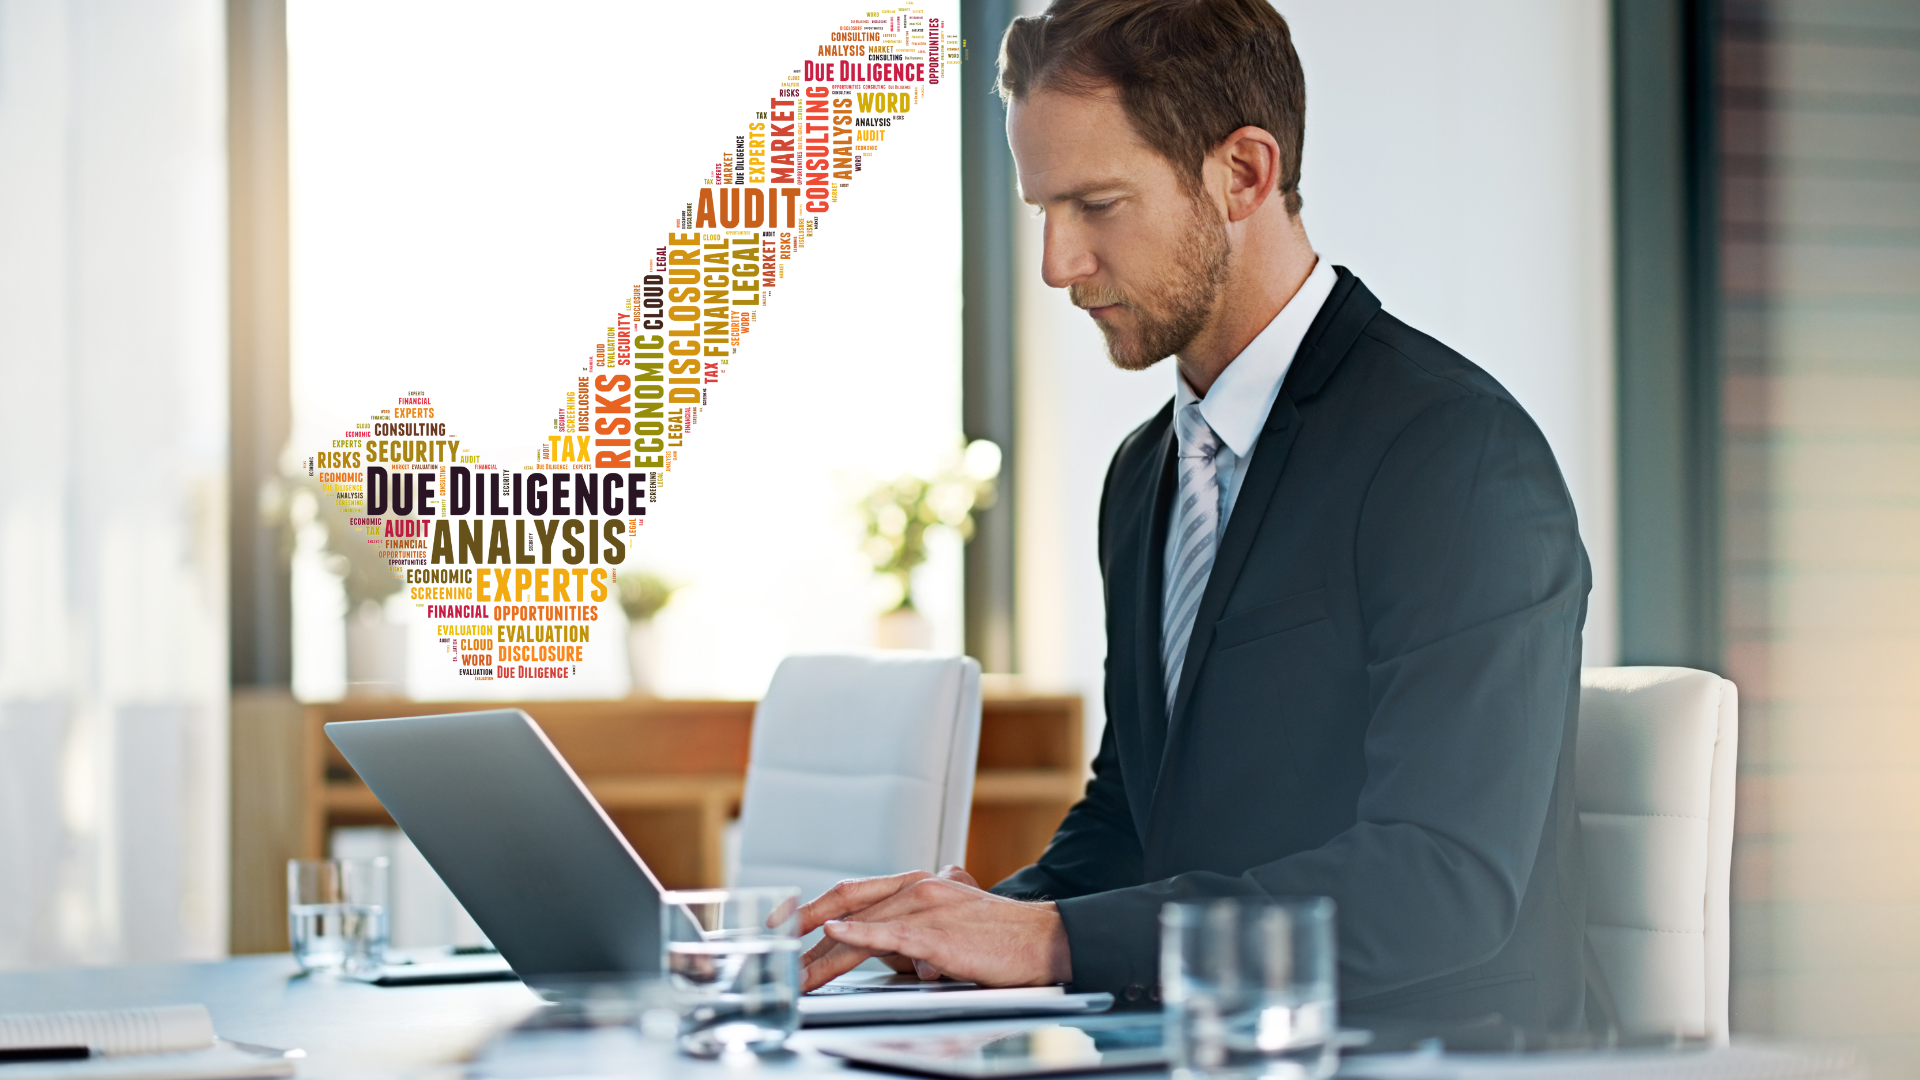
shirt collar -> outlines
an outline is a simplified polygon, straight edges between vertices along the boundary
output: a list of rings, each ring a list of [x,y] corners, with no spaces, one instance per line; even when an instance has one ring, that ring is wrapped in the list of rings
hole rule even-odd
[[[1223,370],[1204,399],[1199,398],[1176,368],[1176,411],[1198,400],[1200,415],[1236,457],[1245,458],[1257,440],[1306,333],[1338,280],[1330,262],[1320,257],[1310,275],[1285,306],[1254,339]]]

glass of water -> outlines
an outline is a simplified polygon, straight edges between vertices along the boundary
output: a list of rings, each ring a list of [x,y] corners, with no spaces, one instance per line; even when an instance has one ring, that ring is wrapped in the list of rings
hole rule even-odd
[[[289,939],[294,958],[305,972],[338,971],[357,973],[379,968],[384,962],[389,939],[388,916],[388,858],[291,859],[288,864]]]
[[[664,966],[680,1021],[679,1043],[686,1052],[700,1056],[739,1056],[778,1049],[798,1026],[798,1007],[800,938],[796,935],[800,890],[793,886],[665,892],[662,899]]]
[[[1282,1080],[1321,1080],[1337,1069],[1337,995],[1333,900],[1318,897],[1280,900],[1227,899],[1167,904],[1162,909],[1161,994],[1168,1013],[1167,1041],[1177,1076],[1188,1077],[1222,1072],[1251,1073]]]

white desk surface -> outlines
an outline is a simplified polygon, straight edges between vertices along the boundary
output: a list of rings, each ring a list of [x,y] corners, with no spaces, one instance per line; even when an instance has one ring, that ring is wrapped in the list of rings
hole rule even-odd
[[[290,955],[265,955],[211,963],[181,963],[0,974],[0,1013],[192,1003],[207,1005],[217,1033],[224,1038],[272,1047],[304,1049],[308,1056],[297,1064],[300,1077],[322,1077],[451,1072],[443,1067],[469,1058],[499,1031],[517,1023],[539,1007],[539,999],[517,981],[399,988],[384,988],[351,981],[300,977]]]
[[[540,999],[517,981],[382,988],[349,980],[300,976],[289,955],[267,955],[212,962],[0,973],[0,1013],[200,1003],[208,1007],[217,1033],[226,1039],[307,1053],[296,1065],[301,1080],[325,1080],[336,1077],[407,1077],[605,1075],[741,1080],[739,1068],[678,1055],[670,1040],[648,1039],[632,1028],[527,1032],[493,1048],[483,1062],[473,1060],[496,1038],[541,1008]],[[796,1035],[795,1051],[764,1059],[755,1071],[774,1071],[790,1077],[842,1072],[845,1066],[808,1048],[813,1037],[843,1037],[862,1029],[841,1027]],[[1020,1022],[1001,1020],[966,1025],[1001,1027]],[[881,1030],[899,1033],[909,1028],[891,1024]]]
[[[846,1037],[863,1029],[836,1028],[796,1035],[795,1050],[744,1068],[679,1056],[669,1040],[648,1039],[632,1028],[521,1033],[488,1049],[490,1042],[541,1008],[540,1000],[517,981],[386,988],[350,981],[299,977],[290,956],[273,954],[215,962],[0,973],[0,1013],[200,1003],[209,1008],[217,1034],[232,1040],[307,1052],[296,1065],[301,1080],[341,1077],[459,1077],[642,1076],[664,1080],[746,1080],[742,1072],[768,1072],[791,1078],[843,1073],[843,1065],[810,1049],[814,1039]],[[1739,1047],[1700,1054],[1457,1056],[1373,1060],[1356,1071],[1363,1075],[1404,1080],[1512,1080],[1527,1076],[1587,1080],[1686,1078],[1690,1080],[1792,1080],[1859,1075],[1846,1054]],[[1019,1023],[1003,1020],[939,1025],[946,1032]],[[864,1030],[905,1033],[899,1025]]]

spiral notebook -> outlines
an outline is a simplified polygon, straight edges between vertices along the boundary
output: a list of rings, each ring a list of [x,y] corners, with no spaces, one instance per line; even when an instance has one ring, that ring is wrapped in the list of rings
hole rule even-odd
[[[242,1046],[217,1037],[205,1006],[195,1005],[0,1015],[0,1052],[84,1048],[91,1056],[68,1060],[12,1061],[0,1066],[0,1080],[250,1080],[293,1076],[295,1067],[286,1053]]]

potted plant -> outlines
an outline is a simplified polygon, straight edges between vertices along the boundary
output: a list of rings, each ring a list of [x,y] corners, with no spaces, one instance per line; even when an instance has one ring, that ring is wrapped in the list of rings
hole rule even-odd
[[[657,684],[657,637],[652,620],[671,600],[676,588],[656,574],[643,570],[628,570],[618,574],[616,582],[617,595],[628,620],[628,654],[631,678],[631,693],[637,696],[655,696]]]
[[[876,628],[876,644],[883,649],[926,649],[932,646],[932,625],[913,603],[912,571],[926,561],[929,529],[952,529],[965,542],[974,535],[973,511],[993,505],[1002,455],[997,445],[984,439],[968,443],[932,476],[906,475],[875,485],[861,505],[867,529],[862,548],[878,580],[881,610]]]
[[[300,474],[286,479],[278,490],[292,524],[316,520],[325,530],[326,569],[340,578],[346,602],[345,633],[346,693],[352,697],[398,697],[406,694],[407,655],[405,627],[386,618],[385,603],[403,588],[402,583],[361,529],[353,527],[330,495],[323,494],[312,479]]]

